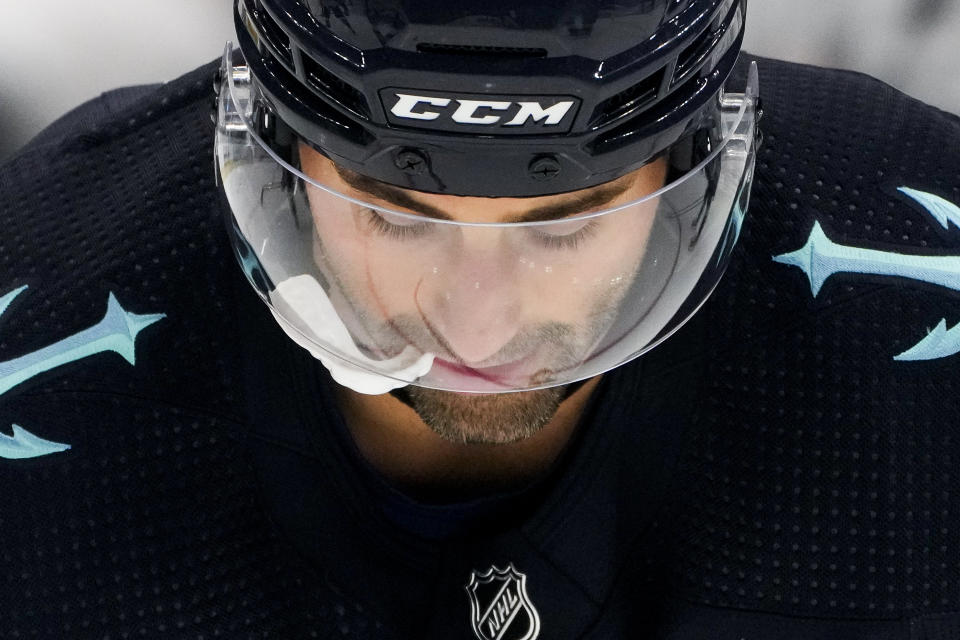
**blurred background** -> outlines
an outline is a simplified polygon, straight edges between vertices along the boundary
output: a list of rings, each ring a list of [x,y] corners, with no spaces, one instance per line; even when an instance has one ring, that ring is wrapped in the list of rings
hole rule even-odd
[[[73,107],[117,86],[166,81],[220,55],[225,41],[232,38],[231,0],[86,0],[78,4],[60,0],[7,1],[0,22],[0,162],[48,124]],[[852,69],[869,73],[918,98],[951,112],[960,113],[960,0],[750,0],[745,48],[753,53],[819,65]]]

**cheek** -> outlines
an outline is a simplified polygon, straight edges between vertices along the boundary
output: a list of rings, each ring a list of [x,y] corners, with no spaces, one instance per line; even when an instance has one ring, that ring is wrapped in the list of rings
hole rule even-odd
[[[600,227],[582,248],[551,260],[551,253],[542,253],[542,276],[538,282],[529,287],[531,297],[539,302],[532,309],[543,319],[576,321],[594,310],[594,306],[601,300],[619,299],[618,295],[629,286],[638,270],[644,255],[655,212],[655,205],[647,212],[632,212],[620,219],[615,215],[600,223]]]
[[[320,207],[315,199],[311,198],[315,231],[315,261],[324,271],[332,272],[336,281],[342,283],[355,281],[357,274],[361,272],[366,251],[360,235],[354,227],[352,216],[348,211],[340,211]]]
[[[419,274],[408,252],[404,252],[400,244],[373,237],[364,229],[362,217],[343,206],[338,210],[321,206],[324,198],[310,198],[317,239],[315,247],[315,261],[325,273],[330,281],[339,284],[343,294],[354,306],[358,305],[370,312],[377,309],[380,315],[388,317],[407,311]]]

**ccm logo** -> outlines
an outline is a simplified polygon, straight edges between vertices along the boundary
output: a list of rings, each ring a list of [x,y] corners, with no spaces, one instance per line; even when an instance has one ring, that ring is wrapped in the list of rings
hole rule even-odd
[[[522,129],[540,129],[548,127],[554,130],[569,130],[575,111],[576,99],[555,97],[534,97],[514,100],[488,96],[464,97],[447,97],[390,91],[385,102],[392,122],[406,126],[457,131],[468,129],[500,129],[499,133],[523,133]]]

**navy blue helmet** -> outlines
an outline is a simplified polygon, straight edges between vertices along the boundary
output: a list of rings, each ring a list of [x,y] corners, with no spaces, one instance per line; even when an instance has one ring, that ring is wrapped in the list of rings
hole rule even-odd
[[[227,52],[219,85],[217,155],[239,260],[286,333],[324,363],[339,383],[368,394],[413,385],[458,392],[497,393],[567,385],[597,375],[640,355],[679,328],[709,295],[726,266],[748,203],[756,149],[757,77],[753,70],[742,93],[725,90],[743,37],[745,0],[539,0],[527,1],[329,0],[237,0],[238,49]]]
[[[731,72],[743,39],[745,0],[489,0],[430,2],[419,0],[237,0],[236,15],[239,44],[252,73],[280,120],[340,165],[383,182],[427,192],[485,196],[526,196],[569,191],[607,182],[636,168],[686,137],[704,129],[715,116],[712,100]]]

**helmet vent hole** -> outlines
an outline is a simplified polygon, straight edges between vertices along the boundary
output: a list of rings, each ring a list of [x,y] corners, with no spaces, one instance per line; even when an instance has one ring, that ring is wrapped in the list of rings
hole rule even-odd
[[[260,37],[261,42],[266,44],[273,53],[283,59],[288,65],[292,66],[292,57],[289,38],[284,31],[261,5],[258,1],[253,1],[247,11],[246,20],[253,25]]]
[[[419,43],[416,50],[421,53],[464,55],[502,57],[521,57],[536,58],[545,57],[549,54],[546,49],[529,47],[495,46],[439,43]]]
[[[319,64],[303,51],[301,57],[305,75],[311,87],[357,115],[365,118],[369,118],[369,111],[366,100],[360,91]]]
[[[674,79],[675,84],[696,68],[705,60],[723,34],[723,29],[716,31],[712,31],[708,30],[699,36],[692,44],[682,51],[678,58]]]
[[[638,111],[652,102],[656,100],[666,69],[661,69],[648,76],[642,81],[602,102],[595,110],[591,126],[596,127],[602,126]]]

